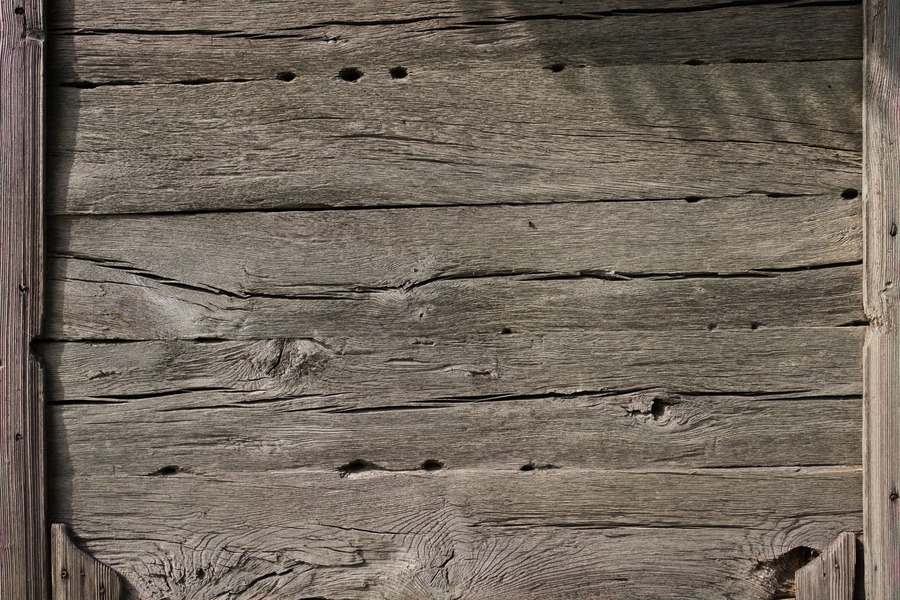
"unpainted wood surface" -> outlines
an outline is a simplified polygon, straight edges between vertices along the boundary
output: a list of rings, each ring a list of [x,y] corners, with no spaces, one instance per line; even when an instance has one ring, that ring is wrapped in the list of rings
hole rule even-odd
[[[44,467],[44,413],[41,366],[31,349],[32,340],[39,335],[42,316],[43,276],[43,6],[40,0],[21,0],[0,4],[0,599],[46,600],[49,593]]]
[[[896,525],[900,516],[900,456],[897,449],[900,436],[900,348],[900,299],[897,292],[900,279],[900,248],[895,240],[900,219],[900,179],[897,172],[900,156],[896,145],[900,130],[898,78],[900,10],[896,3],[868,0],[866,4],[866,33],[867,55],[865,66],[864,120],[866,159],[864,174],[866,245],[865,308],[872,321],[866,340],[865,359],[866,404],[864,446],[866,469],[865,515],[866,549],[865,565],[867,598],[871,600],[892,600],[900,594],[900,531]]]
[[[794,596],[794,572],[845,531],[861,530],[860,352],[866,319],[861,304],[860,6],[841,2],[602,2],[306,2],[95,3],[56,5],[51,197],[50,308],[41,353],[47,363],[55,520],[73,523],[88,550],[124,574],[136,598],[261,600],[457,598],[463,600],[726,598],[767,600]],[[353,83],[338,76],[345,66],[363,71]]]
[[[70,538],[64,524],[54,524],[51,528],[50,544],[51,549],[52,600],[120,600],[125,592],[122,580],[112,569],[99,563],[79,549]]]
[[[173,4],[157,0],[134,3],[69,0],[58,3],[51,22],[58,46],[52,66],[55,81],[78,87],[156,83],[200,84],[219,81],[277,79],[293,74],[301,85],[336,77],[343,67],[357,66],[367,79],[391,79],[390,68],[403,65],[413,82],[424,73],[450,69],[457,73],[474,69],[490,70],[499,75],[510,69],[588,69],[610,65],[845,60],[858,60],[862,57],[861,12],[854,2],[811,3],[800,1],[746,3],[724,2],[459,2],[304,2],[301,8],[285,0],[267,2],[263,8],[251,2]],[[797,24],[804,23],[806,35],[798,35]]]
[[[571,69],[558,73],[536,66],[459,71],[452,65],[394,81],[388,75],[347,82],[331,75],[290,81],[221,82],[207,85],[128,85],[82,89],[56,88],[49,149],[56,165],[48,181],[49,207],[53,213],[106,213],[473,204],[574,202],[723,196],[737,200],[754,194],[839,196],[844,190],[860,188],[859,64],[858,60],[759,64],[648,65]]]
[[[797,600],[854,600],[855,596],[857,553],[857,539],[854,533],[845,532],[818,557],[797,572],[796,579]]]
[[[255,598],[431,598],[457,595],[463,598],[590,598],[594,597],[763,598],[785,595],[808,548],[824,548],[842,529],[857,530],[860,524],[861,471],[857,468],[721,469],[668,472],[631,472],[571,469],[520,471],[445,470],[419,473],[364,472],[342,476],[340,472],[299,469],[251,473],[191,473],[171,470],[151,476],[107,476],[84,474],[57,482],[65,486],[57,495],[70,500],[56,509],[82,531],[104,531],[88,542],[88,549],[109,559],[145,597],[211,598],[221,596],[244,600]]]
[[[54,219],[52,253],[183,285],[236,296],[327,297],[335,293],[425,289],[434,281],[511,276],[609,278],[661,276],[764,276],[768,273],[855,264],[861,259],[860,203],[840,195],[774,199],[759,194],[739,199],[714,199],[701,201],[565,203],[557,205],[453,207],[351,211],[234,212],[184,215],[106,217],[74,216]]]

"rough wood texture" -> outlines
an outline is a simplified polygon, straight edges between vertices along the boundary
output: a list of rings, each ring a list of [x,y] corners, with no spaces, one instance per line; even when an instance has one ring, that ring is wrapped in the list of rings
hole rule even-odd
[[[900,595],[900,503],[897,496],[900,491],[900,360],[900,295],[900,248],[896,237],[900,214],[900,152],[896,146],[900,135],[900,98],[898,66],[900,62],[900,5],[893,1],[866,0],[866,49],[864,107],[865,155],[864,180],[866,251],[865,307],[872,323],[866,339],[865,365],[866,403],[864,445],[866,472],[865,512],[866,516],[866,591],[868,600],[893,600]]]
[[[121,579],[111,568],[98,562],[79,549],[68,536],[65,525],[55,523],[51,528],[51,542],[52,600],[120,600],[124,594],[124,587]]]
[[[857,543],[855,533],[844,532],[822,554],[796,573],[796,600],[854,600],[856,573]]]
[[[45,516],[44,431],[41,367],[31,350],[31,342],[38,335],[42,316],[43,198],[43,9],[40,0],[21,0],[0,4],[0,170],[0,343],[0,599],[46,600],[49,590]]]
[[[655,0],[477,2],[350,0],[322,2],[62,0],[54,13],[57,101],[52,109],[51,304],[42,351],[48,370],[54,519],[73,523],[90,552],[122,572],[138,598],[178,600],[425,600],[770,599],[794,596],[794,572],[844,531],[861,530],[862,273],[859,7],[851,2]]]
[[[452,65],[393,81],[388,75],[347,82],[331,75],[289,81],[222,82],[206,85],[137,85],[57,90],[49,146],[56,165],[48,183],[49,205],[53,213],[107,213],[515,203],[726,197],[736,200],[756,194],[838,196],[847,188],[860,188],[859,62],[855,61],[811,61],[773,64],[649,65],[568,69],[558,74],[538,66],[457,71]]]
[[[866,323],[862,308],[861,265],[781,272],[744,273],[738,276],[657,276],[605,279],[588,275],[547,277],[505,275],[438,280],[411,289],[332,292],[316,297],[236,296],[156,279],[143,273],[87,259],[51,259],[48,270],[48,290],[56,301],[49,306],[44,337],[57,340],[250,339],[345,337],[351,322],[353,336],[381,336],[385,331],[414,338],[441,337],[452,331],[457,335],[488,334],[512,335],[549,330],[644,331],[686,330],[715,331],[742,329],[849,326]],[[189,247],[182,256],[198,261]]]
[[[567,203],[556,205],[441,207],[355,211],[268,212],[112,217],[59,217],[53,222],[54,255],[92,261],[107,269],[120,269],[159,280],[234,296],[325,297],[336,294],[364,296],[368,292],[426,289],[431,282],[454,279],[521,276],[539,278],[568,277],[605,278],[742,275],[763,277],[766,273],[853,264],[861,259],[860,203],[837,195],[805,198],[769,198],[763,195],[700,201]]]
[[[300,82],[335,77],[344,66],[359,66],[369,78],[390,79],[390,68],[403,64],[413,80],[428,71],[486,69],[580,69],[614,65],[743,62],[862,59],[860,6],[840,1],[812,4],[803,1],[746,3],[726,2],[536,2],[304,2],[300,11],[295,3],[283,0],[266,2],[265,10],[250,2],[172,4],[158,0],[137,2],[59,1],[52,24],[58,46],[52,67],[57,81],[80,87],[129,84],[274,79],[292,74]],[[806,35],[797,35],[797,23],[804,23]]]
[[[860,529],[860,468],[824,468],[687,470],[666,472],[612,471],[573,468],[495,471],[445,469],[431,472],[409,473],[292,469],[263,472],[193,474],[171,469],[152,476],[97,476],[86,473],[59,480],[55,495],[68,501],[57,506],[54,518],[73,522],[89,541],[91,551],[104,557],[133,583],[140,597],[250,600],[258,598],[536,598],[549,599],[626,598],[767,599],[790,596],[794,572],[814,549],[822,549],[842,531]]]

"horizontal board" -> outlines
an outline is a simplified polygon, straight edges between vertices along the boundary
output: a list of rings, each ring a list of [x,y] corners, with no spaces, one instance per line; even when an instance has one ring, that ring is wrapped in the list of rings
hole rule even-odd
[[[462,598],[722,598],[722,593],[742,598],[786,597],[793,571],[810,557],[809,548],[824,548],[840,530],[860,530],[861,477],[858,468],[824,469],[684,471],[672,473],[560,470],[507,473],[447,470],[419,475],[375,472],[340,477],[336,472],[285,471],[256,474],[198,476],[185,473],[156,477],[78,476],[57,483],[54,519],[71,523],[93,554],[121,572],[142,597],[182,599],[218,597],[249,598],[435,598],[455,594]]]
[[[858,262],[861,258],[860,203],[839,197],[769,198],[757,195],[740,200],[596,203],[520,206],[446,207],[397,210],[282,212],[112,217],[63,217],[52,222],[52,254],[78,258],[160,280],[238,296],[260,295],[325,297],[339,293],[427,288],[434,280],[512,276],[581,276],[607,278],[694,274],[709,275],[792,269]]]
[[[861,282],[863,268],[859,265],[738,277],[654,278],[610,280],[586,277],[567,279],[533,279],[526,276],[438,280],[415,288],[315,298],[238,297],[182,287],[93,261],[76,259],[55,259],[49,264],[48,293],[57,300],[50,305],[44,327],[44,338],[57,340],[210,338],[251,339],[384,334],[418,337],[489,333],[514,334],[558,330],[598,330],[605,331],[835,326],[864,323]]]
[[[48,401],[119,400],[206,390],[252,392],[255,399],[284,398],[295,408],[345,408],[401,405],[427,401],[470,400],[521,395],[573,394],[659,388],[673,392],[753,393],[768,392],[804,395],[859,395],[862,327],[689,332],[549,332],[515,335],[476,335],[435,339],[397,337],[204,342],[172,341],[99,343],[51,343],[40,346],[49,370]],[[209,397],[199,397],[195,406],[204,406]],[[174,400],[182,408],[187,399]]]
[[[57,474],[90,473],[97,475],[148,475],[166,467],[201,475],[225,472],[262,472],[291,469],[338,470],[359,460],[388,471],[456,469],[526,470],[552,468],[600,469],[777,466],[861,463],[861,402],[859,397],[802,399],[773,395],[749,397],[679,395],[656,391],[619,395],[585,394],[567,398],[543,397],[460,403],[431,403],[402,410],[391,408],[342,412],[338,409],[304,410],[298,400],[259,401],[252,395],[210,391],[96,404],[50,404],[52,462]]]
[[[631,64],[680,64],[685,62],[788,61],[862,59],[861,5],[838,2],[827,4],[798,1],[751,5],[731,2],[716,5],[636,7],[637,3],[554,2],[516,2],[514,6],[495,3],[467,6],[454,2],[397,3],[349,2],[339,9],[333,2],[305,2],[299,11],[294,3],[279,0],[262,5],[236,1],[174,5],[165,2],[115,3],[79,0],[76,15],[71,0],[60,3],[53,25],[55,46],[50,70],[55,80],[87,86],[113,83],[192,82],[243,79],[275,79],[286,72],[301,79],[335,77],[343,67],[357,66],[369,77],[391,79],[390,68],[402,65],[413,80],[424,71],[520,68],[576,68]]]
[[[860,188],[860,67],[857,61],[783,63],[779,64],[729,64],[704,66],[636,66],[571,69],[556,74],[543,68],[425,72],[400,80],[377,78],[350,83],[331,76],[318,79],[198,85],[140,85],[58,90],[50,115],[48,149],[55,168],[48,172],[49,209],[55,213],[120,213],[244,209],[520,203],[737,196],[758,192],[781,195],[826,194],[836,197],[848,188]]]

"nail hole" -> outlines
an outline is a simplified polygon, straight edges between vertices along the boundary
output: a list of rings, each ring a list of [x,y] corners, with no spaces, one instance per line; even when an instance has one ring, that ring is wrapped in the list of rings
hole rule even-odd
[[[276,78],[281,81],[288,82],[292,81],[296,78],[296,74],[292,72],[288,71],[284,71],[277,73]]]
[[[537,228],[534,222],[530,221],[528,221],[528,227],[532,229],[536,229]]]
[[[566,68],[565,64],[559,63],[555,63],[545,67],[552,72],[557,73],[561,72]]]
[[[67,579],[69,575],[68,571],[66,569],[62,569],[60,572],[60,577],[63,579]]]
[[[198,580],[201,580],[205,578],[205,572],[203,568],[199,568],[195,570],[195,575]]]
[[[401,66],[397,66],[389,69],[390,76],[394,79],[402,79],[408,77],[408,72],[406,68]]]
[[[14,9],[14,13],[17,15],[22,15],[26,12],[25,11],[24,7],[23,7],[19,6],[21,7],[17,7]]]
[[[716,323],[711,323],[707,325],[707,330],[709,331],[713,331],[717,330],[718,326]]]
[[[846,188],[841,194],[842,198],[847,199],[853,199],[858,197],[859,193],[857,189],[853,188]]]
[[[505,327],[501,330],[501,334],[506,335],[512,334],[513,333],[511,329],[512,328]]]
[[[755,330],[759,329],[760,325],[760,323],[756,322],[751,322],[750,325],[751,330]]]
[[[19,441],[23,439],[23,435],[20,433],[16,433],[14,437],[15,441]]]
[[[522,466],[519,470],[523,472],[528,472],[538,470],[548,470],[557,469],[561,468],[552,464],[537,465],[532,461]]]
[[[897,234],[897,227],[896,223],[892,223],[891,227],[890,228],[889,233],[891,237],[895,237]]]
[[[422,463],[420,468],[426,471],[431,472],[440,470],[444,468],[444,463],[438,460],[432,459],[428,459]]]
[[[694,203],[698,202],[703,199],[702,197],[698,196],[687,196],[683,199],[689,203]]]
[[[689,59],[689,60],[683,62],[684,65],[697,66],[706,64],[706,62],[702,60],[698,59]]]
[[[363,76],[363,72],[359,69],[355,67],[344,67],[339,72],[339,77],[343,80],[349,82],[354,82],[358,80]]]
[[[372,462],[361,459],[356,459],[340,467],[337,470],[342,478],[351,475],[372,471],[381,471],[385,470],[384,467]]]
[[[892,490],[892,491],[889,496],[889,498],[891,502],[895,502],[900,496],[897,492],[896,490]]]
[[[161,468],[154,472],[147,475],[150,476],[170,476],[175,475],[183,471],[179,466],[175,465],[169,465]]]

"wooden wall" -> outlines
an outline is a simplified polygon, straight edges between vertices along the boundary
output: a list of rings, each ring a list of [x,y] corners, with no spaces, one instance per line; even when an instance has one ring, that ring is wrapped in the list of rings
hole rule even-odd
[[[47,371],[52,520],[67,522],[89,550],[125,576],[135,597],[147,600],[544,599],[767,599],[792,597],[792,573],[843,531],[861,530],[861,349],[863,333],[860,201],[861,6],[854,1],[570,0],[138,1],[58,0],[50,4],[48,315],[41,350]]]

